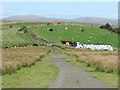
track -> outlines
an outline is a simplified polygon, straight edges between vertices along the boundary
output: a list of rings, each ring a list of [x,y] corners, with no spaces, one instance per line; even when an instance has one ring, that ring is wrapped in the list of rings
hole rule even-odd
[[[58,67],[60,71],[58,75],[58,76],[55,81],[52,81],[54,82],[50,84],[49,88],[103,88],[108,87],[104,85],[103,82],[96,79],[92,77],[92,75],[88,72],[85,71],[81,69],[76,67],[65,60],[65,59],[57,48],[53,47],[50,48],[53,50],[54,54],[50,59],[50,62],[52,62]]]

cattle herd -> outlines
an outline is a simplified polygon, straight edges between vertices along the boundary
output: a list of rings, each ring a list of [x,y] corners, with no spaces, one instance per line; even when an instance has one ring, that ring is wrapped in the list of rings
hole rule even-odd
[[[102,45],[88,44],[80,44],[80,42],[74,42],[67,40],[62,40],[61,42],[64,44],[71,46],[73,46],[77,48],[85,48],[93,50],[104,50],[113,51],[114,50],[112,46],[110,45]]]

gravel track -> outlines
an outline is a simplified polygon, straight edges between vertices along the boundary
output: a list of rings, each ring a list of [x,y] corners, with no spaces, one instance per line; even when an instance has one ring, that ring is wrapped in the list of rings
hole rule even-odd
[[[92,77],[92,75],[90,73],[83,70],[74,66],[74,65],[68,62],[65,59],[62,55],[60,51],[57,48],[53,47],[49,47],[53,50],[54,54],[50,59],[50,62],[53,62],[59,69],[59,73],[56,79],[57,80],[52,81],[54,82],[50,84],[49,87],[50,88],[110,88],[107,86],[105,86],[103,82]]]

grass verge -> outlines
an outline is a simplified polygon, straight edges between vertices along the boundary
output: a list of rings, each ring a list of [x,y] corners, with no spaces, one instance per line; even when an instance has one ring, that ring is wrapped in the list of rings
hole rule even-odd
[[[7,75],[7,74],[2,77],[3,82],[1,83],[3,84],[2,87],[5,88],[47,88],[51,82],[53,80],[54,80],[58,72],[57,66],[56,68],[52,63],[51,63],[48,61],[49,57],[53,54],[51,53],[45,57],[42,58],[41,61],[36,62],[35,65],[31,66],[32,67],[27,67],[23,68],[18,71],[16,72],[18,73],[14,73],[10,75]]]
[[[15,73],[18,69],[19,70],[24,67],[30,67],[36,63],[36,62],[41,60],[41,58],[48,54],[50,51],[47,47],[43,46],[34,47],[32,46],[27,46],[25,47],[24,47],[20,48],[22,47],[13,48],[3,49],[2,52],[2,65],[3,63],[2,71],[2,75]]]
[[[100,72],[95,71],[95,67],[90,66],[89,68],[88,65],[86,63],[82,62],[78,62],[77,57],[76,56],[68,55],[65,53],[66,51],[62,49],[60,49],[62,53],[68,62],[69,62],[75,65],[76,67],[81,68],[86,71],[91,73],[93,77],[94,78],[98,79],[102,81],[107,85],[112,87],[113,88],[117,88],[118,86],[118,75],[116,73],[112,73]]]

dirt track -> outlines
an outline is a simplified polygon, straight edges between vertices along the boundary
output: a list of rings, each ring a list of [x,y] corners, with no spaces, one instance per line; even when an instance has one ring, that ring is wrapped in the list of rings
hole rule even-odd
[[[51,47],[52,51],[53,49],[54,55],[50,58],[50,62],[52,62],[58,67],[60,71],[58,75],[58,76],[55,81],[52,81],[54,82],[50,84],[49,88],[109,88],[109,87],[104,85],[103,82],[98,80],[94,78],[92,78],[92,75],[88,72],[85,71],[81,69],[76,67],[65,60],[65,59],[61,54],[59,50],[57,48]]]

